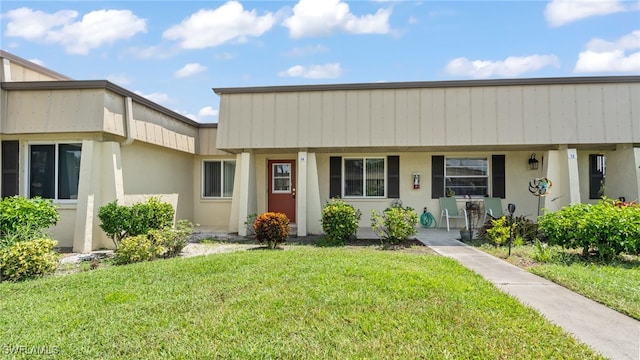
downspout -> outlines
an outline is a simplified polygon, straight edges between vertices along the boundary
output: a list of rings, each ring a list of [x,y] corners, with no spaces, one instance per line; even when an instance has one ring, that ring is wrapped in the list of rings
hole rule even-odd
[[[131,144],[134,142],[133,129],[132,101],[132,98],[127,96],[124,100],[125,100],[124,107],[125,129],[127,138],[122,142],[121,141],[121,146],[126,146]]]

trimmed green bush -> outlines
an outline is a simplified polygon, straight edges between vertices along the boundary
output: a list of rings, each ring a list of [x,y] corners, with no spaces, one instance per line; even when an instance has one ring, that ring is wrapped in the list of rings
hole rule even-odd
[[[255,239],[261,244],[266,244],[271,249],[275,249],[280,244],[285,243],[290,231],[289,220],[284,213],[267,212],[259,215],[254,223]]]
[[[151,230],[160,230],[173,226],[174,209],[170,204],[161,202],[157,197],[151,197],[145,202],[137,203],[131,206],[118,205],[117,200],[101,207],[98,212],[98,216],[101,221],[100,227],[112,240],[116,248],[119,248],[121,241],[127,237],[146,234]]]
[[[412,207],[397,206],[385,209],[383,213],[379,214],[373,209],[371,213],[371,225],[373,230],[381,239],[383,245],[395,245],[407,240],[418,233],[416,227],[419,219],[417,214]]]
[[[356,235],[359,221],[361,217],[361,212],[357,210],[351,205],[346,203],[340,199],[332,199],[329,203],[328,201],[323,209],[321,222],[323,230],[326,235],[326,243],[333,245],[344,245],[349,238]]]
[[[595,255],[606,260],[611,259],[623,252],[634,255],[640,254],[640,206],[633,203],[623,203],[604,198],[597,205],[587,204],[573,204],[553,213],[549,212],[541,216],[538,222],[540,231],[548,238],[550,243],[571,249],[582,249],[584,256]]]
[[[152,237],[145,234],[143,235],[138,235],[124,238],[115,252],[114,257],[114,264],[118,265],[122,265],[139,262],[150,261],[160,256],[165,251],[164,247],[155,243]]]
[[[31,240],[21,241],[5,247],[0,248],[0,281],[20,281],[31,278],[38,277],[51,273],[57,268],[59,255],[54,251],[57,241],[46,238],[40,238]]]
[[[34,198],[30,199],[18,196],[4,198],[0,203],[0,239],[0,247],[9,246],[16,242],[31,240],[37,238],[45,237],[45,230],[51,226],[55,225],[61,218],[51,199]]]

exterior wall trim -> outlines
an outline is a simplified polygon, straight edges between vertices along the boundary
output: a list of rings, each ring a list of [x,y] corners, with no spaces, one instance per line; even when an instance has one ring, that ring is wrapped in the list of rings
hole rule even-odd
[[[333,84],[307,85],[268,86],[254,87],[242,87],[214,88],[212,89],[217,95],[226,94],[284,92],[315,91],[358,90],[412,89],[421,88],[445,88],[468,87],[497,86],[542,85],[585,84],[630,83],[636,83],[640,82],[640,76],[595,76],[593,77],[559,77],[537,78],[494,79],[472,80],[454,80],[438,81],[363,83]]]

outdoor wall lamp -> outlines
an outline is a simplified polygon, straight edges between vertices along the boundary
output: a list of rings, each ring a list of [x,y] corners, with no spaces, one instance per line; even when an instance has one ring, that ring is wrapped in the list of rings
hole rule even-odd
[[[537,170],[539,161],[536,158],[536,154],[534,153],[533,152],[528,160],[528,163],[531,170]]]

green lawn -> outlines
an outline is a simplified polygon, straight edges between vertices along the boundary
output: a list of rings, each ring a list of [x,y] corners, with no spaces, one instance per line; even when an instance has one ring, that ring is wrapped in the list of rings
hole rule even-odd
[[[488,245],[481,245],[480,249],[526,269],[533,273],[546,278],[605,305],[615,310],[640,320],[640,259],[636,257],[622,258],[610,263],[602,263],[586,260],[576,253],[563,250],[558,247],[551,249],[559,255],[550,263],[538,263],[533,260],[534,246],[520,246],[512,249],[512,256],[507,258],[507,247],[498,248]]]
[[[251,251],[167,260],[108,268],[20,283],[0,283],[0,324],[2,343],[11,346],[53,346],[60,358],[275,358],[294,359],[317,358],[481,359],[600,358],[587,347],[578,343],[532,310],[499,291],[481,277],[444,257],[369,249],[323,248],[296,246],[284,251]]]

